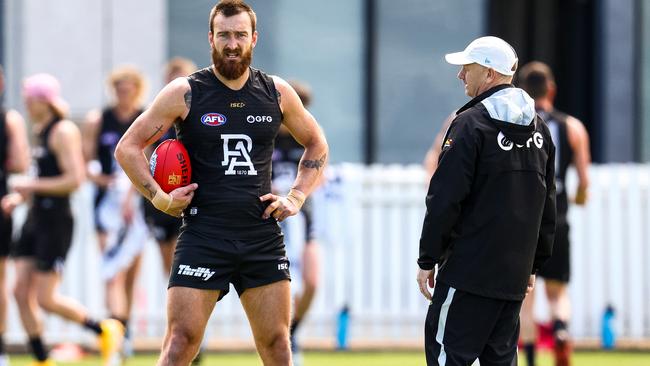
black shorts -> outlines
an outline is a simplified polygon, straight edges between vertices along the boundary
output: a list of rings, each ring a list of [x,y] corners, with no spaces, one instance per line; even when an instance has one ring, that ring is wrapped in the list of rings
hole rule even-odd
[[[12,256],[17,258],[30,257],[35,260],[36,270],[44,272],[56,271],[60,272],[63,268],[64,262],[71,244],[73,229],[73,218],[69,207],[64,208],[48,209],[31,209],[24,224],[20,238],[13,249]]]
[[[0,257],[7,257],[9,253],[10,248],[10,244],[12,240],[12,216],[5,217],[0,211]]]
[[[538,273],[540,277],[547,279],[559,281],[564,283],[568,283],[570,279],[570,254],[569,231],[569,226],[565,219],[564,221],[557,222],[553,248],[551,257],[543,264]]]
[[[181,230],[174,256],[171,274],[168,287],[180,286],[200,289],[221,290],[219,299],[223,298],[228,292],[230,283],[234,286],[239,296],[247,289],[257,287],[284,280],[290,280],[289,261],[286,255],[283,236],[279,234],[269,237],[253,239],[223,239],[210,225],[193,223],[184,225]]]
[[[517,345],[519,334],[519,313],[521,306],[521,301],[513,301],[496,299],[479,296],[455,289],[438,281],[434,290],[432,302],[428,310],[425,326],[425,353],[428,366],[436,365],[464,366],[469,365],[478,358],[482,366],[510,366],[517,355]]]
[[[180,231],[180,227],[182,223],[182,219],[168,215],[158,210],[152,205],[150,201],[146,200],[143,205],[144,207],[145,220],[149,228],[151,233],[159,244],[162,242],[167,242],[178,237]]]

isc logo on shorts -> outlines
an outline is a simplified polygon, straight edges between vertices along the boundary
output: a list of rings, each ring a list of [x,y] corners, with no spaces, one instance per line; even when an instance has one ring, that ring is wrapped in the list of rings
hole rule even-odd
[[[278,270],[288,270],[289,268],[289,264],[287,263],[281,263],[279,264],[278,265]]]

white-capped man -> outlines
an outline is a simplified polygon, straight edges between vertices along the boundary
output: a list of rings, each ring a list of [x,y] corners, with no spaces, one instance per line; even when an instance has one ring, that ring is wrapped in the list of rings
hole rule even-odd
[[[419,270],[417,280],[421,292],[430,302],[425,327],[425,352],[428,365],[468,365],[478,358],[482,366],[499,365],[509,366],[515,361],[519,329],[519,312],[524,295],[533,288],[536,271],[551,253],[555,222],[554,146],[547,126],[536,114],[533,100],[522,90],[510,85],[519,60],[510,44],[497,37],[481,37],[470,43],[464,51],[445,55],[448,63],[462,66],[457,78],[463,81],[465,93],[473,99],[459,109],[444,139],[437,169],[431,180],[426,199],[427,209],[420,242]],[[433,295],[427,286],[434,287]],[[437,264],[438,274],[433,276]]]

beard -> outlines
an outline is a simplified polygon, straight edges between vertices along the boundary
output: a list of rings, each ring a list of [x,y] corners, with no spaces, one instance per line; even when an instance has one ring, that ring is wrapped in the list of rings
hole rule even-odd
[[[216,48],[212,48],[211,54],[213,63],[220,75],[229,80],[234,80],[242,76],[251,64],[252,58],[252,46],[248,50],[244,51],[240,48],[233,50],[230,49],[219,52]],[[227,52],[232,53],[233,51],[237,53],[241,60],[228,60],[225,54]]]

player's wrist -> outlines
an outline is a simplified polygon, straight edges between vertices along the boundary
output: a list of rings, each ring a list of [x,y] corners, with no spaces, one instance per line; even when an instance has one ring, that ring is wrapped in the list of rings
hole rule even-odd
[[[170,209],[172,204],[173,200],[172,196],[166,193],[161,189],[159,189],[151,200],[154,207],[161,211],[166,212]]]
[[[299,190],[294,188],[292,188],[289,192],[286,198],[290,201],[299,209],[302,207],[306,199],[306,194]]]

